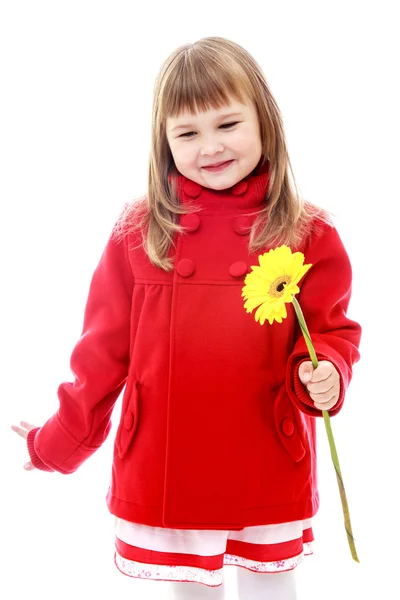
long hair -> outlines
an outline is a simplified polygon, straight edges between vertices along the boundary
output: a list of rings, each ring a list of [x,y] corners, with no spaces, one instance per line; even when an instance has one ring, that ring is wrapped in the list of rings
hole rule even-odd
[[[258,114],[262,147],[261,163],[269,162],[269,183],[265,202],[255,220],[249,236],[249,252],[277,244],[298,245],[307,230],[311,218],[318,214],[319,220],[330,222],[329,213],[302,199],[299,195],[288,154],[281,113],[269,88],[262,70],[251,54],[239,45],[222,37],[205,37],[194,43],[182,45],[171,54],[163,64],[154,85],[151,142],[148,169],[148,183],[147,194],[140,200],[127,205],[120,216],[115,230],[117,236],[138,230],[142,231],[142,243],[152,263],[167,271],[172,269],[172,261],[168,256],[175,233],[183,230],[178,224],[178,216],[191,210],[181,205],[169,177],[175,166],[166,135],[166,121],[168,117],[175,117],[182,111],[196,112],[225,106],[232,96],[241,103],[254,102]]]

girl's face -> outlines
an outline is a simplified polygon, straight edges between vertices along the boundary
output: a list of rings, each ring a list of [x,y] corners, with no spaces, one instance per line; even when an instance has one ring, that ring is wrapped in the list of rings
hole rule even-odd
[[[226,189],[234,185],[252,172],[259,163],[262,153],[262,147],[259,122],[254,102],[243,104],[231,97],[230,103],[218,109],[210,109],[204,112],[195,113],[183,112],[176,117],[168,117],[166,123],[166,132],[169,145],[177,170],[187,178],[205,187],[217,190]]]

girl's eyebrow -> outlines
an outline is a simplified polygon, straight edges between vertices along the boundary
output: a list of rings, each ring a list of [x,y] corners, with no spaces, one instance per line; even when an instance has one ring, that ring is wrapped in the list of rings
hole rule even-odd
[[[236,117],[240,116],[243,117],[243,113],[237,112],[235,113],[231,113],[221,114],[216,117],[215,120],[216,121],[226,118],[231,117]],[[173,131],[183,128],[189,128],[194,127],[194,125],[190,123],[186,124],[181,124],[177,126],[170,130]]]

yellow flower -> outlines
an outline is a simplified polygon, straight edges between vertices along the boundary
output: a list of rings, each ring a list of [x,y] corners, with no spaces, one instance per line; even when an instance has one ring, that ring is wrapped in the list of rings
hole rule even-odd
[[[304,265],[304,255],[300,252],[293,253],[289,247],[283,245],[259,256],[259,266],[251,266],[252,272],[245,277],[245,284],[242,290],[242,295],[245,300],[244,307],[249,314],[257,307],[255,318],[262,326],[267,319],[271,325],[275,319],[279,324],[287,315],[285,303],[293,303],[293,295],[299,292],[297,284],[312,265]]]
[[[318,368],[318,359],[300,305],[295,296],[299,291],[297,284],[312,265],[310,264],[304,265],[304,255],[300,252],[292,253],[289,247],[283,245],[259,256],[259,266],[252,266],[252,272],[246,276],[242,294],[245,300],[244,307],[249,314],[257,307],[255,318],[262,326],[267,319],[271,325],[275,319],[279,324],[287,315],[285,303],[292,303],[314,368]],[[344,486],[328,411],[322,410],[323,415],[339,489],[345,523],[345,528],[350,549],[353,559],[359,562],[352,533],[349,510]]]

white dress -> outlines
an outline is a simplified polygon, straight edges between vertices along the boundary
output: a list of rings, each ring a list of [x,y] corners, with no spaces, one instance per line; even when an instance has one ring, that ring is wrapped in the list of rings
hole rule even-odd
[[[130,522],[116,518],[115,537],[115,564],[120,571],[128,576],[153,580],[196,582],[213,587],[222,585],[223,579],[223,565],[234,565],[262,573],[282,572],[294,569],[302,560],[304,556],[312,554],[312,543],[314,538],[310,519],[280,524],[253,526],[237,531],[219,530],[191,530],[154,527]]]

